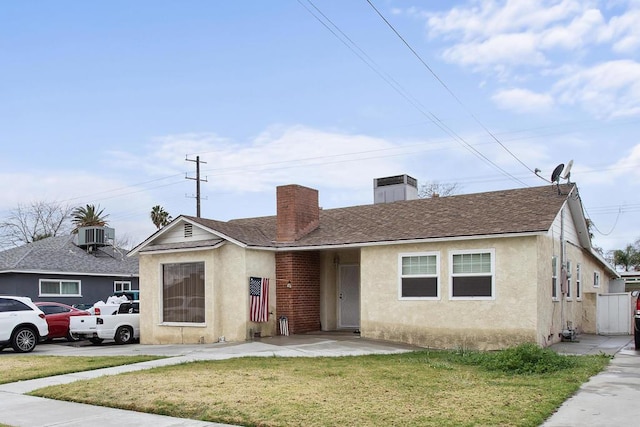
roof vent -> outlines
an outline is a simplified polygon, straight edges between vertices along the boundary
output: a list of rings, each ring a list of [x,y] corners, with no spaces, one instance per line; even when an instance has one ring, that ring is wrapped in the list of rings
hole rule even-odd
[[[184,237],[188,238],[189,237],[193,237],[193,225],[188,223],[185,223],[184,226]]]
[[[111,243],[115,238],[115,232],[114,228],[95,226],[89,227],[80,227],[78,230],[78,246],[85,247],[105,246]]]
[[[405,174],[394,176],[374,179],[374,204],[385,203],[389,203],[397,201],[418,199],[418,195],[417,180]]]

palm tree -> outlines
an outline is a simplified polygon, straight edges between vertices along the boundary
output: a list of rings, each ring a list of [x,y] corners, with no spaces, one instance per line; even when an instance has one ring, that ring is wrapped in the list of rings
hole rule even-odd
[[[623,267],[625,271],[629,271],[630,267],[634,267],[640,264],[640,254],[637,250],[633,245],[627,245],[624,250],[615,250],[613,253],[613,261],[614,265]]]
[[[168,224],[172,219],[168,212],[164,210],[164,208],[159,205],[153,206],[150,215],[150,217],[155,226],[159,229]]]
[[[106,226],[108,223],[106,219],[109,214],[103,214],[104,209],[100,209],[99,205],[97,206],[88,204],[84,207],[77,207],[72,213],[72,222],[75,226],[73,232],[77,233],[79,227],[96,226]]]

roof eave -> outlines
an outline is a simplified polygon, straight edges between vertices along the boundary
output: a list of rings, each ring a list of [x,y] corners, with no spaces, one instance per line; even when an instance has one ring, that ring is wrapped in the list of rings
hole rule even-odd
[[[511,238],[522,237],[541,236],[546,234],[548,230],[538,231],[509,233],[482,235],[474,235],[456,236],[432,238],[422,238],[378,241],[360,242],[314,245],[298,246],[257,246],[247,245],[248,249],[271,251],[280,252],[319,250],[366,247],[423,243],[433,243],[450,241],[473,240],[480,240],[500,238]]]
[[[124,272],[104,273],[86,272],[70,271],[41,270],[32,269],[27,269],[23,270],[17,269],[13,269],[9,270],[0,270],[0,274],[9,274],[13,273],[28,274],[37,274],[41,275],[48,274],[64,275],[83,276],[115,277],[139,277],[139,273],[128,273]]]

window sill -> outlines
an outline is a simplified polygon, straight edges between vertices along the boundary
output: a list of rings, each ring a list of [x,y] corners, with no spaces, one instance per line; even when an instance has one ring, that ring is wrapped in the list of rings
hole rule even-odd
[[[75,298],[82,297],[82,295],[76,294],[39,294],[38,297],[50,298],[51,297],[58,298],[62,297],[63,298],[69,297],[70,298]]]
[[[207,326],[206,323],[198,323],[176,322],[162,322],[158,324],[158,326],[177,327],[188,327],[203,328]]]

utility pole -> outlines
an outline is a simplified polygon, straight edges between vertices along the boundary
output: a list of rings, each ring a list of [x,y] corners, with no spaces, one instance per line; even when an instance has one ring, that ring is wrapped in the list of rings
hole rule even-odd
[[[200,200],[201,202],[200,185],[201,181],[207,182],[207,179],[201,179],[200,174],[200,163],[207,163],[199,160],[201,159],[197,155],[195,160],[187,158],[184,159],[187,161],[196,162],[196,177],[194,178],[187,176],[184,178],[194,180],[196,181],[196,193],[197,207],[196,212],[197,212],[196,216],[199,218],[201,217]]]

